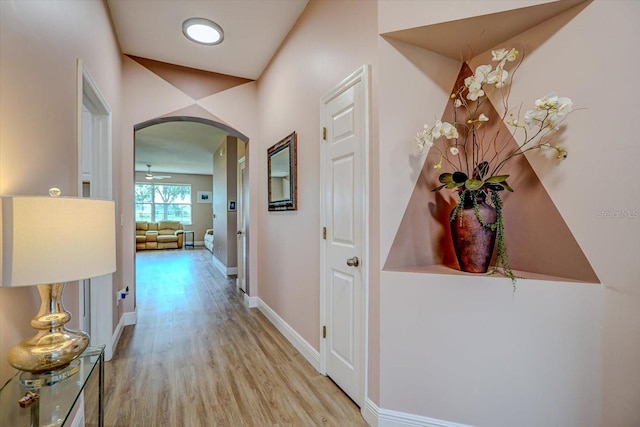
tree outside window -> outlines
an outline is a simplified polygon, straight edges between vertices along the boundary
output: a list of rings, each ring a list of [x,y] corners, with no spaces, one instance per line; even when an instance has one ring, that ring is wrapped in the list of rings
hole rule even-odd
[[[155,222],[169,220],[174,221],[178,221],[184,224],[191,224],[191,185],[170,184],[135,183],[135,211],[136,221],[144,221]]]

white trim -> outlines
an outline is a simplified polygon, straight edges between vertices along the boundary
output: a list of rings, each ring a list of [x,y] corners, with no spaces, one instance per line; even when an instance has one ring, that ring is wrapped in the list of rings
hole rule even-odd
[[[112,338],[114,333],[113,326],[113,313],[112,309],[115,295],[112,291],[113,278],[114,274],[110,274],[91,278],[90,285],[90,302],[91,330],[90,335],[92,345],[105,345],[104,357],[105,361],[110,361],[113,354]]]
[[[122,314],[121,320],[123,324],[123,326],[127,326],[134,325],[137,323],[137,311],[132,311],[134,312],[127,312]]]
[[[212,261],[215,267],[223,274],[228,276],[233,275],[237,275],[237,267],[226,267],[215,255],[213,256],[212,257]]]
[[[364,407],[361,412],[365,420],[371,427],[474,427],[470,425],[441,420],[392,410],[380,409],[371,399],[366,399]]]
[[[245,307],[250,308],[257,308],[258,306],[258,297],[252,296],[254,297],[247,295],[249,294],[244,293],[244,299]]]
[[[319,371],[320,365],[320,353],[300,335],[263,301],[258,297],[253,297],[257,299],[257,307],[265,316],[305,358],[315,369]]]
[[[92,124],[91,122],[93,145],[91,165],[92,198],[98,198],[112,200],[113,185],[112,180],[112,110],[82,60],[78,57],[77,64],[77,135],[78,157],[78,195],[82,196],[82,110],[83,105],[87,107],[92,117]]]
[[[115,350],[121,335],[122,331],[125,326],[134,325],[137,323],[137,312],[136,311],[132,312],[125,312],[120,318],[112,337],[112,349]]]
[[[370,229],[370,172],[369,168],[370,150],[370,128],[371,100],[370,65],[365,64],[346,78],[329,93],[321,98],[320,113],[320,120],[321,126],[326,126],[325,120],[326,104],[332,99],[359,82],[363,83],[364,152],[363,156],[364,190],[363,199],[364,212],[362,262],[363,299],[361,309],[363,315],[362,324],[362,354],[360,378],[361,386],[361,398],[366,401],[368,390],[369,303]],[[320,239],[320,328],[326,324],[326,312],[327,308],[325,266],[326,268],[325,245],[327,241]],[[325,145],[321,140],[320,193],[320,226],[324,226],[327,222],[326,217],[326,210],[324,194],[326,190],[326,182],[325,169],[322,165],[326,150]],[[326,366],[327,348],[325,339],[320,339],[320,372],[326,376]],[[355,402],[363,406],[365,402]]]
[[[245,185],[245,177],[247,177],[249,172],[246,166],[246,153],[237,161],[237,172],[236,176],[237,186],[236,192],[237,208],[237,263],[238,267],[237,278],[237,285],[243,292],[247,291],[246,283],[247,269],[246,261],[247,245],[246,230],[247,226],[248,214],[247,208],[248,198],[248,184]],[[245,193],[245,187],[247,190]]]
[[[377,405],[369,398],[365,398],[365,403],[361,409],[361,413],[366,422],[372,427],[379,427],[378,421],[379,415],[379,409]]]
[[[470,425],[463,424],[411,414],[390,410],[380,409],[378,411],[378,420],[377,427],[474,427]]]
[[[83,196],[82,183],[87,177],[91,185],[90,198],[112,200],[113,187],[112,170],[112,112],[106,100],[81,59],[77,58],[77,107],[77,117],[76,142],[78,154],[77,172],[78,196]],[[104,357],[106,361],[111,359],[113,351],[112,343],[113,329],[113,307],[115,300],[115,296],[112,291],[113,287],[113,274],[91,278],[90,291],[90,334],[93,345],[105,345]],[[85,122],[86,129],[90,129],[90,168],[88,177],[83,175],[82,158],[86,142],[83,138],[83,122],[89,119],[83,115],[83,108],[90,113],[90,124]],[[82,282],[80,282],[79,299],[81,313],[83,313],[84,293]]]

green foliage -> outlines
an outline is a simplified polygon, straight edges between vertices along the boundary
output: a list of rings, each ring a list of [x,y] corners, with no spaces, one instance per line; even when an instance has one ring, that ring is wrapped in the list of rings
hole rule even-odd
[[[134,188],[135,200],[136,203],[149,203],[152,201],[153,187],[151,184],[136,184]]]
[[[190,198],[191,192],[190,186],[184,185],[161,185],[155,184],[155,196],[159,197],[162,202],[168,204],[178,201],[180,199]]]

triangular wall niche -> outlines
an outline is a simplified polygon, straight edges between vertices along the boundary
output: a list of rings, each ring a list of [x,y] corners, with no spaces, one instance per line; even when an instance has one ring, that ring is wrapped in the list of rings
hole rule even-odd
[[[504,173],[510,175],[509,184],[515,191],[511,193],[503,192],[505,239],[512,269],[517,270],[518,275],[540,278],[559,279],[592,283],[600,283],[597,276],[550,197],[525,156],[518,156],[505,168]],[[438,179],[439,172],[432,167],[441,159],[436,150],[430,150],[413,191],[384,266],[384,270],[413,270],[442,265],[451,267],[450,274],[457,274],[458,267],[453,249],[449,228],[449,213],[455,204],[456,196],[446,189],[436,193],[430,191],[439,184]],[[492,119],[485,129],[486,135],[493,135],[499,130],[498,144],[509,144],[515,149],[517,144],[504,122],[494,119],[500,117],[493,106],[487,101],[485,114]],[[466,62],[461,68],[454,89],[463,83],[464,78],[472,73]],[[449,101],[443,115],[443,121],[453,117],[453,103]]]

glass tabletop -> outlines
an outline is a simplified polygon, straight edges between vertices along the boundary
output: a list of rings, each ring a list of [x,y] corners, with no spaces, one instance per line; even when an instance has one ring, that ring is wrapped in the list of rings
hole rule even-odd
[[[70,366],[68,378],[63,372],[45,376],[44,381],[36,380],[28,373],[19,372],[6,383],[0,390],[0,425],[13,427],[28,426],[62,426],[72,413],[74,406],[96,368],[102,361],[104,346],[89,346]],[[37,393],[39,397],[36,402],[24,408],[17,402],[29,392]],[[53,382],[53,385],[45,385]]]

